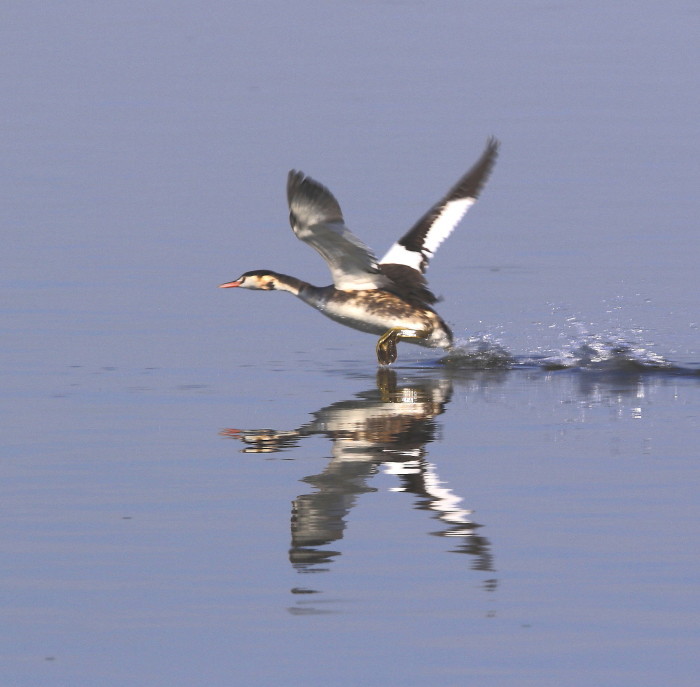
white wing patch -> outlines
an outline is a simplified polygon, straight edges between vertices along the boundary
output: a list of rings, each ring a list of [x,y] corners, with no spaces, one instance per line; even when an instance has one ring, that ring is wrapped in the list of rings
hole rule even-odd
[[[399,242],[395,243],[381,260],[379,264],[402,264],[422,272],[425,268],[439,246],[451,233],[464,216],[469,208],[476,202],[476,198],[468,197],[447,202],[441,210],[426,233],[423,243],[419,251],[408,249]]]
[[[422,253],[410,250],[397,242],[389,250],[384,257],[380,260],[380,264],[398,264],[405,265],[421,272],[421,264],[424,259]]]
[[[476,199],[471,197],[450,201],[446,204],[428,231],[424,241],[423,250],[427,250],[431,255],[435,253],[440,244],[448,237],[466,213],[469,208],[475,203]]]

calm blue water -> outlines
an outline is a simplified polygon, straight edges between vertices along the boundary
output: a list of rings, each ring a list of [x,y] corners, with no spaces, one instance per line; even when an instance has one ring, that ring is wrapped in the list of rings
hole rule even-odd
[[[237,7],[227,3],[14,3],[3,11],[2,229],[2,462],[0,682],[4,685],[418,685],[695,685],[698,667],[700,337],[698,311],[699,10],[695,3],[465,3],[454,2],[271,3]],[[444,363],[435,354],[403,343],[395,370],[378,374],[372,337],[340,327],[283,294],[221,291],[215,287],[249,269],[269,268],[328,284],[327,267],[288,230],[284,185],[288,168],[300,168],[333,189],[352,228],[380,254],[471,165],[492,133],[502,141],[501,156],[481,200],[433,260],[429,280],[462,345],[462,356]]]

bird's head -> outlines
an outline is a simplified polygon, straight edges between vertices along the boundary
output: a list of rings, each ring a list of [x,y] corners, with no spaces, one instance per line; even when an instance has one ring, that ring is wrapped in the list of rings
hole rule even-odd
[[[279,283],[278,275],[274,272],[267,270],[254,270],[242,274],[238,279],[220,285],[220,288],[232,288],[239,287],[254,290],[273,290],[277,288]]]

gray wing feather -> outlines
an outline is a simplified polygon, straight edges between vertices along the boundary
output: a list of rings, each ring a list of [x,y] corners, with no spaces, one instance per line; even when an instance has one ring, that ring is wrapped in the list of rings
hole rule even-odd
[[[288,175],[287,192],[290,214],[290,223],[296,236],[310,245],[321,254],[330,269],[335,287],[344,290],[354,290],[384,288],[390,285],[390,281],[379,271],[376,258],[370,249],[349,231],[345,225],[339,204],[331,192],[322,185],[300,172],[293,170]]]

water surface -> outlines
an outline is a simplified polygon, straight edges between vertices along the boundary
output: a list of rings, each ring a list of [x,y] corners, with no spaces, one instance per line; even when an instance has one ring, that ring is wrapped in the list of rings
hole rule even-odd
[[[3,459],[0,468],[4,514],[0,678],[7,685],[437,684],[694,686],[698,669],[698,426],[700,395],[698,332],[698,11],[695,3],[350,2],[338,5],[305,0],[293,4],[107,3],[13,4],[0,26],[5,53],[3,153],[2,357]],[[479,203],[435,257],[428,277],[461,344],[451,361],[402,343],[394,370],[377,371],[372,337],[337,326],[284,294],[221,292],[216,285],[252,268],[271,268],[323,284],[330,281],[324,263],[289,231],[283,185],[289,168],[300,168],[335,191],[350,226],[380,254],[468,168],[492,133],[502,141],[501,156]]]

